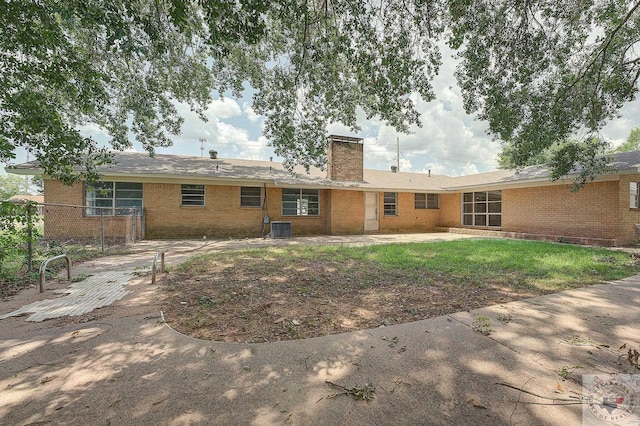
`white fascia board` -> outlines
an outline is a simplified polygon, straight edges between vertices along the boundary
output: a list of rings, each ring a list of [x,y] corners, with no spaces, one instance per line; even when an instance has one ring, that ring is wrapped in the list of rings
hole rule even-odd
[[[19,175],[40,175],[44,176],[44,171],[41,169],[33,169],[19,168],[15,168],[8,166],[6,167],[5,168],[5,172],[8,173]]]
[[[443,188],[449,192],[462,192],[468,190],[484,190],[488,191],[492,190],[513,189],[517,189],[530,187],[553,186],[572,185],[574,181],[570,179],[567,178],[554,181],[547,179],[517,180],[515,181],[495,182],[473,185],[456,186]],[[590,182],[596,182],[617,181],[620,179],[619,175],[607,175],[605,176],[601,176]]]

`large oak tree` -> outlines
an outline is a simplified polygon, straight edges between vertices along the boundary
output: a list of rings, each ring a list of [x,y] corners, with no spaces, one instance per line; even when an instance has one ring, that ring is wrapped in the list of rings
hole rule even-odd
[[[556,179],[579,166],[583,183],[603,170],[604,162],[597,157],[606,145],[598,133],[637,92],[640,61],[636,50],[640,39],[640,3],[627,1],[409,0],[354,1],[348,0],[200,0],[68,0],[0,1],[0,159],[9,161],[18,145],[33,153],[48,174],[69,183],[80,177],[75,168],[80,163],[91,178],[97,164],[110,160],[106,150],[77,131],[80,124],[91,122],[103,127],[112,137],[112,148],[123,149],[135,138],[149,150],[170,144],[170,135],[179,133],[181,120],[172,101],[188,102],[200,114],[215,92],[240,94],[251,85],[254,111],[265,116],[265,135],[287,164],[324,165],[327,124],[338,121],[357,131],[356,113],[360,107],[368,117],[376,116],[403,132],[419,122],[414,96],[428,101],[435,97],[431,83],[441,64],[440,47],[444,41],[456,50],[461,61],[456,74],[463,92],[466,110],[489,123],[491,133],[506,144],[511,165],[519,168],[543,151],[553,153],[548,162]]]

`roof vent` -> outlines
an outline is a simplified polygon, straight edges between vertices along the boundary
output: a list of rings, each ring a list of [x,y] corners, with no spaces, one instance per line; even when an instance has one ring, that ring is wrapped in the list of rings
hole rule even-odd
[[[391,166],[391,170],[393,173],[397,173],[397,166],[393,165]]]
[[[215,150],[209,150],[209,153],[210,159],[217,159],[217,154],[219,153]]]

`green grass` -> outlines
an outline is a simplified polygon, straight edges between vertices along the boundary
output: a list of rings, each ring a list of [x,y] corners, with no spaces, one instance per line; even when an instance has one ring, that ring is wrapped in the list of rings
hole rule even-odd
[[[405,273],[412,272],[417,276],[445,276],[449,279],[453,278],[461,284],[472,284],[482,286],[483,282],[494,283],[504,282],[507,286],[554,291],[618,279],[640,273],[640,264],[628,253],[598,248],[534,241],[495,239],[472,239],[446,242],[376,245],[361,247],[337,246],[253,249],[240,252],[198,256],[183,266],[183,270],[204,270],[209,262],[215,261],[232,265],[235,259],[250,257],[261,258],[274,266],[293,263],[297,259],[346,264],[350,262],[369,263],[390,270],[401,270]]]
[[[221,252],[197,256],[174,268],[163,280],[166,297],[163,310],[176,329],[194,337],[217,340],[258,342],[312,337],[402,323],[480,308],[616,279],[640,273],[640,265],[635,257],[627,253],[580,246],[529,241],[490,239],[474,239],[435,243],[378,245],[362,247],[338,246],[303,247],[278,247]],[[471,328],[483,334],[490,334],[493,326],[487,317],[476,316]],[[497,317],[500,323],[510,322],[510,314]]]

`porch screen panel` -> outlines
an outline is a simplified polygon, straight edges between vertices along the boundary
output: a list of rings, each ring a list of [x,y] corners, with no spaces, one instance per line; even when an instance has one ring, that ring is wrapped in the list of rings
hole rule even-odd
[[[470,192],[463,194],[462,217],[462,224],[466,226],[497,227],[501,227],[501,191]]]

